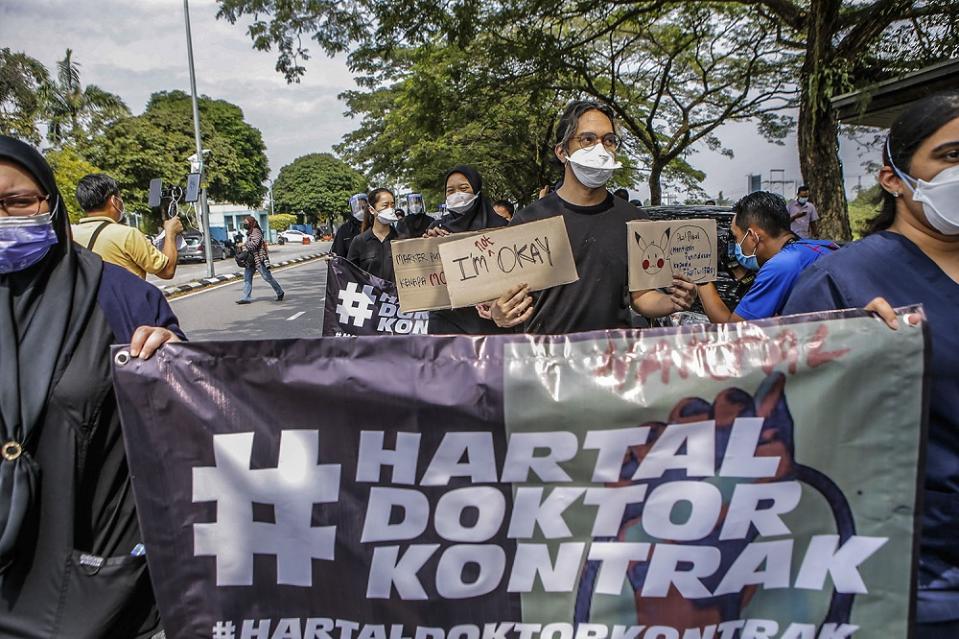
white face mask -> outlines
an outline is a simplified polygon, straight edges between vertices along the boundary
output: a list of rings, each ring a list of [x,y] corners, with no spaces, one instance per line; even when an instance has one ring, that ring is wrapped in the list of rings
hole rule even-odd
[[[799,197],[798,196],[797,201],[800,205],[805,205],[808,201],[808,197]]]
[[[900,171],[890,159],[890,163],[897,174],[913,192],[912,199],[922,204],[924,214],[929,225],[941,233],[947,235],[959,235],[959,166],[950,167],[940,172],[929,181],[913,178]],[[887,151],[890,158],[892,153]]]
[[[622,167],[600,142],[591,147],[579,149],[569,156],[568,160],[575,176],[579,182],[588,188],[597,188],[605,186],[612,176],[614,170]]]
[[[462,214],[468,211],[476,201],[478,194],[458,191],[447,196],[446,202],[447,210],[454,213]]]
[[[388,208],[375,212],[376,218],[382,224],[390,225],[398,221],[399,217],[395,214],[395,209],[392,208]]]

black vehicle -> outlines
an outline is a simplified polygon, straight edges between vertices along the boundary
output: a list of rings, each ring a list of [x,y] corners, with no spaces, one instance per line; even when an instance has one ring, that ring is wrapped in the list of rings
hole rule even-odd
[[[182,248],[178,250],[178,263],[191,262],[202,262],[206,261],[206,255],[203,235],[199,233],[189,233],[182,236],[186,244]],[[214,260],[222,260],[226,258],[229,253],[222,243],[214,238],[211,238],[211,247],[212,255]]]
[[[660,221],[669,221],[691,219],[715,219],[717,223],[717,233],[718,277],[715,284],[722,300],[731,309],[735,308],[748,287],[742,287],[731,271],[731,267],[737,265],[734,254],[735,240],[731,230],[731,226],[734,215],[732,208],[724,206],[689,205],[643,207],[643,211],[649,214],[650,219]],[[703,314],[704,310],[698,298],[689,312]]]

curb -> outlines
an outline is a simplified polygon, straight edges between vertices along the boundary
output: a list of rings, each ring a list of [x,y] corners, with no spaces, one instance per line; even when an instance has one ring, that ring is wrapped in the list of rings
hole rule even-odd
[[[169,286],[160,288],[164,296],[168,298],[176,296],[183,293],[191,292],[225,282],[242,279],[244,271],[234,271],[233,273],[198,279],[187,283],[173,286]],[[279,268],[287,266],[306,262],[321,258],[329,254],[327,253],[315,253],[287,260],[277,263],[271,264],[271,268]]]

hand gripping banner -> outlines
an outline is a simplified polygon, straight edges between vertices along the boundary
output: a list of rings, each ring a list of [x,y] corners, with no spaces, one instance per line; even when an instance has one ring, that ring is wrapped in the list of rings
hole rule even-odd
[[[409,335],[426,334],[428,327],[428,312],[405,313],[400,311],[396,288],[393,283],[375,276],[363,270],[348,260],[334,255],[328,262],[323,336],[368,335]]]
[[[891,331],[875,318],[850,311],[731,325],[588,333],[563,337],[376,337],[167,345],[148,361],[116,359],[115,378],[149,568],[169,638],[258,639],[744,639],[907,638],[911,618],[924,421],[924,325]]]

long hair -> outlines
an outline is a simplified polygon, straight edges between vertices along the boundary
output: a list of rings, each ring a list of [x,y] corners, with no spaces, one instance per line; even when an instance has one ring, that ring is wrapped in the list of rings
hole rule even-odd
[[[387,192],[395,198],[395,195],[392,190],[384,187],[380,187],[370,191],[367,195],[368,206],[365,212],[364,219],[361,226],[361,233],[373,227],[374,217],[369,210],[370,207],[375,207],[380,195]]]
[[[244,222],[248,232],[252,231],[254,228],[262,231],[262,230],[255,217],[249,215],[245,217]]]
[[[916,151],[922,143],[950,121],[959,117],[959,92],[944,92],[921,99],[903,113],[892,125],[882,154],[884,166],[892,166],[892,162],[902,173],[910,174],[912,160]],[[884,189],[880,189],[880,194],[874,202],[879,208],[878,214],[868,221],[865,234],[870,235],[887,229],[895,222],[897,198]]]

